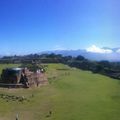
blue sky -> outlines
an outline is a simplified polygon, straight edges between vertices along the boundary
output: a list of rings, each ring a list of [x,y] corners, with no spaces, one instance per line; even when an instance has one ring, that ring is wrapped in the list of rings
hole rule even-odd
[[[0,54],[24,54],[37,52],[56,49],[82,49],[87,48],[93,45],[100,47],[120,47],[120,13],[119,15],[120,8],[120,0],[1,0],[0,3],[0,44],[1,42],[0,50]]]

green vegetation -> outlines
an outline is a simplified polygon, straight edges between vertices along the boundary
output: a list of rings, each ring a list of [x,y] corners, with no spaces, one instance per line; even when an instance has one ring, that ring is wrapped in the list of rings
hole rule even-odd
[[[88,70],[94,72],[92,73],[97,73],[108,76],[115,79],[119,79],[120,81],[120,62],[110,62],[105,60],[101,61],[92,61],[87,59],[80,55],[76,56],[77,57],[69,56],[63,56],[60,54],[56,54],[53,53],[49,54],[40,54],[42,55],[37,54],[33,54],[22,56],[4,56],[4,57],[0,59],[0,63],[17,63],[21,64],[25,66],[27,65],[32,71],[37,71],[35,70],[41,66],[35,66],[35,64],[38,65],[36,64],[45,63],[60,63],[68,65],[72,67],[74,67],[84,70]],[[34,67],[33,65],[34,63]]]
[[[25,64],[23,64],[19,67],[23,68],[27,67],[30,71],[35,72],[39,69],[41,70],[42,68],[44,71],[42,72],[45,72],[45,67],[44,65],[34,63],[30,64],[31,63],[27,64],[23,63]]]
[[[75,68],[71,68],[65,65],[61,64],[48,64],[46,75],[47,75],[49,80],[49,84],[45,86],[41,86],[40,88],[20,89],[8,89],[0,88],[0,94],[3,94],[12,96],[17,96],[21,97],[23,96],[29,101],[16,101],[7,99],[0,98],[0,120],[15,120],[15,117],[18,112],[19,116],[19,119],[22,120],[119,120],[120,118],[120,81],[102,75],[96,74],[94,74],[88,71],[83,71]],[[7,66],[1,65],[1,69]]]
[[[4,68],[9,68],[16,67],[20,66],[20,64],[0,64],[0,74]]]

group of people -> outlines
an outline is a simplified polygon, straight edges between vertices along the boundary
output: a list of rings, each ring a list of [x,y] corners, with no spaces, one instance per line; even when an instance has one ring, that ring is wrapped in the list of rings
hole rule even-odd
[[[26,86],[24,87],[29,87],[28,79],[25,72],[25,69],[23,69],[21,75],[20,83],[24,84]]]
[[[45,71],[43,68],[41,69],[37,69],[36,73],[44,73]]]
[[[20,83],[24,84],[26,88],[27,87],[28,89],[29,85],[28,78],[26,74],[26,71],[29,69],[25,68],[22,70],[21,76]],[[36,72],[38,76],[37,76],[38,78],[40,74],[45,72],[46,71],[42,68],[43,69],[37,69]],[[39,81],[37,80],[36,84],[37,82],[37,87],[39,85]],[[35,79],[35,81],[36,81],[36,80]]]

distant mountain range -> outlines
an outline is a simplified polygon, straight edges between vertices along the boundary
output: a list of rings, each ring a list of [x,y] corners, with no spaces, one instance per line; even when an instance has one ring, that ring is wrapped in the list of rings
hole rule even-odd
[[[58,54],[62,54],[64,56],[71,56],[75,57],[79,55],[83,56],[88,59],[91,60],[99,61],[104,60],[106,60],[116,62],[120,62],[120,48],[110,48],[106,47],[100,48],[94,45],[92,45],[92,46],[86,49],[70,50],[56,50],[46,51],[38,53],[36,54],[52,54],[50,53]],[[15,56],[13,55],[1,55],[0,58],[4,56]],[[33,52],[32,54],[34,54]],[[17,56],[19,56],[18,54]],[[21,54],[20,56],[22,56]]]
[[[53,53],[57,54],[61,54],[65,56],[69,56],[70,55],[74,57],[80,55],[84,56],[86,58],[91,60],[95,60],[99,61],[101,60],[116,61],[120,61],[120,48],[111,48],[103,47],[105,48],[94,49],[90,48],[92,49],[80,50],[82,49],[76,50],[58,50],[48,51],[42,52],[39,54],[49,53],[47,54]]]

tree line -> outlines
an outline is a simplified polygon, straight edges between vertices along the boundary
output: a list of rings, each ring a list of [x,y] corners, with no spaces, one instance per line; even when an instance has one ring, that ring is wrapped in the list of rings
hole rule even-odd
[[[120,79],[120,62],[111,62],[103,60],[104,61],[92,61],[87,59],[80,55],[76,57],[68,56],[63,56],[60,54],[55,54],[51,53],[53,54],[44,54],[40,55],[36,54],[32,54],[23,56],[6,56],[0,59],[0,63],[9,63],[7,64],[12,63],[19,63],[26,64],[30,63],[28,64],[39,63],[37,64],[44,63],[62,63],[67,65],[71,67],[75,67],[79,69],[92,71],[93,73],[97,73],[105,75],[116,79]]]

